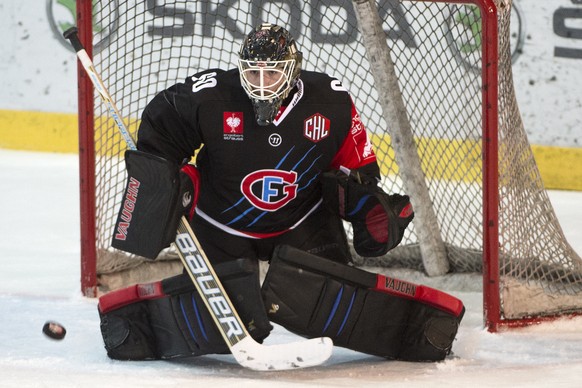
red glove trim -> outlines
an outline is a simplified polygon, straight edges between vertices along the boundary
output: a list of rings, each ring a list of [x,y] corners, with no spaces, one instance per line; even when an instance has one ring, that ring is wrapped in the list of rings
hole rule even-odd
[[[192,220],[195,212],[196,205],[198,200],[199,192],[200,174],[196,167],[190,164],[185,164],[181,169],[181,171],[188,175],[192,182],[194,190],[193,197],[193,203],[188,215],[188,220]]]

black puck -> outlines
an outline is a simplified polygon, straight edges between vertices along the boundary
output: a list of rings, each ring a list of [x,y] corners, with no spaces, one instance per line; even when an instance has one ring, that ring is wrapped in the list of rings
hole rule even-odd
[[[53,339],[57,340],[61,340],[65,337],[66,333],[66,329],[61,325],[58,323],[51,321],[47,321],[44,325],[42,330],[44,334]]]

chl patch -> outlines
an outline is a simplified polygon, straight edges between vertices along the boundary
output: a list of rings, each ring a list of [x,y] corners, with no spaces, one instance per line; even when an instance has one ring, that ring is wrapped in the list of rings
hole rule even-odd
[[[318,142],[324,139],[329,136],[330,130],[330,120],[324,116],[319,113],[316,113],[304,121],[304,125],[303,132],[304,136],[313,142]]]
[[[223,112],[223,136],[224,140],[243,141],[244,123],[244,119],[243,112]]]

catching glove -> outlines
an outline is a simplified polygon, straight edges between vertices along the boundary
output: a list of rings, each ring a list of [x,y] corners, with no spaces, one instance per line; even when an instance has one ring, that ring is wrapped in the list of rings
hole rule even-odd
[[[332,213],[337,214],[343,219],[351,223],[353,227],[353,242],[354,248],[359,255],[366,257],[382,256],[401,242],[405,229],[414,217],[412,206],[407,195],[394,194],[389,195],[376,185],[376,181],[354,171],[349,171],[349,175],[339,170],[332,170],[321,175],[324,204]]]

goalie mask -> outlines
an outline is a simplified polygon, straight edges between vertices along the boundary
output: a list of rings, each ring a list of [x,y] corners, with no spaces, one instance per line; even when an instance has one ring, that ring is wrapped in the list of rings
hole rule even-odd
[[[238,67],[240,74],[241,85],[251,100],[254,108],[257,124],[264,126],[271,124],[279,110],[283,101],[297,82],[301,68],[302,54],[298,51],[294,40],[287,30],[276,25],[265,23],[258,27],[245,38],[239,53]]]

